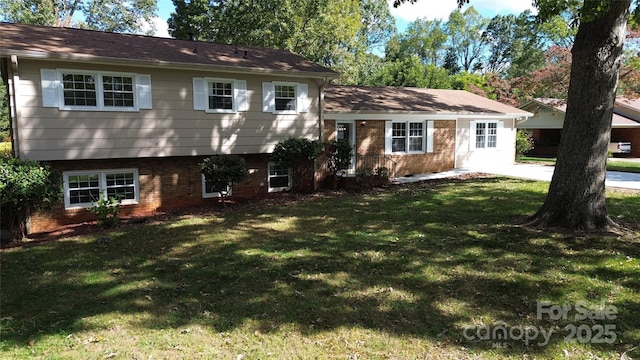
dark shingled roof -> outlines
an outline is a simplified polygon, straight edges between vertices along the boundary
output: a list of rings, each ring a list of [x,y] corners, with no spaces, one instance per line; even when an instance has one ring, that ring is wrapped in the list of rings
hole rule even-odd
[[[530,116],[530,113],[466,91],[458,90],[445,90],[418,88],[384,87],[364,87],[328,85],[325,89],[325,110],[330,113],[346,113],[350,112],[367,113],[382,113],[386,112],[401,113],[450,114],[460,115],[464,114],[475,115],[499,115]]]
[[[241,68],[256,72],[275,72],[299,75],[307,75],[334,77],[338,74],[327,68],[287,51],[260,47],[241,46],[147,36],[104,32],[70,28],[40,26],[6,23],[0,23],[0,56],[16,55],[26,57],[109,62],[184,67],[214,67],[226,69]]]

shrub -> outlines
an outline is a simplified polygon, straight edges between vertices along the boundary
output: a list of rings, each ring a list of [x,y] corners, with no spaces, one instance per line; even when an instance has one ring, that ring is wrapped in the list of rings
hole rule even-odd
[[[516,137],[516,158],[520,158],[526,153],[534,148],[534,141],[530,132],[527,130],[519,129],[521,130],[517,130]]]
[[[208,189],[215,189],[219,192],[223,206],[226,206],[225,202],[225,198],[228,194],[227,189],[235,183],[245,180],[248,176],[248,170],[244,158],[236,155],[214,155],[205,159],[199,164],[202,172],[205,176],[205,184]]]
[[[0,158],[11,158],[13,157],[13,153],[12,149],[11,142],[0,142]]]
[[[0,158],[0,222],[10,231],[12,240],[22,239],[26,234],[26,222],[30,211],[48,209],[62,198],[62,179],[60,173],[51,169],[49,165],[35,161],[12,158]]]
[[[312,141],[305,138],[299,138],[291,137],[278,143],[275,147],[271,157],[272,161],[283,167],[293,169],[292,186],[292,191],[299,191],[301,180],[313,174],[308,174],[309,168],[308,164],[315,159],[316,159],[320,152],[320,144],[316,141]]]
[[[121,199],[118,197],[113,197],[101,196],[100,200],[94,203],[94,205],[90,208],[88,210],[97,217],[97,222],[98,226],[105,228],[109,228],[115,226],[119,221],[119,215],[121,204]]]
[[[347,139],[343,139],[336,141],[330,141],[323,143],[322,149],[324,154],[328,157],[328,163],[327,165],[331,173],[335,175],[342,171],[347,170],[351,164],[353,153],[353,148]]]

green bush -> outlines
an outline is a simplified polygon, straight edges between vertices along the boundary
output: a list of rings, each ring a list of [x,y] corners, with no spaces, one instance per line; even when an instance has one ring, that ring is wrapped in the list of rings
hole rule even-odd
[[[9,158],[13,157],[13,154],[11,142],[0,142],[0,158]]]
[[[335,175],[342,171],[347,170],[351,164],[353,153],[353,148],[347,139],[343,139],[336,141],[329,141],[322,144],[322,149],[328,160],[328,167],[331,173]]]
[[[62,199],[62,179],[60,173],[51,169],[49,165],[35,161],[12,158],[0,158],[0,217],[2,225],[10,231],[12,240],[21,240],[26,234],[26,223],[30,211],[47,209]]]
[[[109,228],[115,226],[119,221],[119,214],[121,206],[121,198],[101,196],[100,200],[94,203],[94,205],[90,208],[88,210],[97,217],[97,222],[98,226],[105,228]]]
[[[299,191],[302,180],[313,175],[308,173],[309,169],[313,172],[313,168],[308,166],[312,161],[316,159],[320,152],[322,146],[317,141],[313,141],[303,138],[291,137],[278,143],[275,147],[271,156],[271,160],[281,166],[287,168],[293,169],[292,183],[292,191]]]
[[[531,150],[534,149],[534,141],[531,134],[528,130],[518,129],[516,135],[516,158],[518,159]]]
[[[205,159],[199,164],[202,172],[205,176],[205,184],[208,189],[217,189],[220,194],[223,205],[226,206],[224,200],[228,193],[227,188],[232,185],[245,180],[248,176],[248,170],[246,164],[245,159],[236,155],[214,155]]]

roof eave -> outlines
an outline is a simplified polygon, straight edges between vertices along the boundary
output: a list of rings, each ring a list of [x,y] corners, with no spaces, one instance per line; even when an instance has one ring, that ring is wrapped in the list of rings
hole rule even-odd
[[[90,61],[93,63],[107,65],[124,65],[140,67],[157,68],[157,67],[186,70],[201,70],[205,69],[209,71],[215,70],[220,72],[237,73],[241,68],[243,72],[259,74],[276,74],[284,76],[295,77],[330,78],[337,78],[341,75],[332,71],[323,72],[311,71],[289,70],[282,70],[241,66],[214,65],[209,64],[172,62],[157,60],[152,60],[126,59],[110,57],[103,57],[76,53],[65,54],[37,51],[31,51],[4,49],[0,48],[0,57],[16,55],[19,58],[25,58],[39,60],[56,60],[72,62],[85,62]]]
[[[533,116],[533,114],[528,112],[522,113],[472,113],[464,112],[460,113],[444,112],[405,111],[380,111],[358,110],[349,111],[341,110],[325,110],[325,116],[340,119],[356,118],[371,120],[389,120],[389,116],[398,117],[402,116],[411,117],[420,117],[425,119],[444,120],[471,119],[520,119]]]

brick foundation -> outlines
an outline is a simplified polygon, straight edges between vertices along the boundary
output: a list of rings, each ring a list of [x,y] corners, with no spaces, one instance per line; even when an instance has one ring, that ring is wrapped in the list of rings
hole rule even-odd
[[[138,169],[140,190],[140,202],[135,205],[122,205],[120,214],[124,217],[141,216],[147,216],[160,212],[196,206],[209,205],[219,203],[219,198],[203,198],[201,176],[198,164],[204,157],[180,157],[158,158],[50,161],[53,168],[62,172],[69,171],[133,168]],[[236,200],[243,200],[264,197],[268,195],[268,169],[269,155],[265,154],[244,155],[249,171],[249,178],[241,183],[234,185],[229,199]],[[85,209],[65,210],[62,202],[49,211],[36,213],[31,216],[30,223],[30,233],[51,231],[63,225],[95,220],[94,216]],[[306,188],[313,185],[312,178],[304,181]]]

